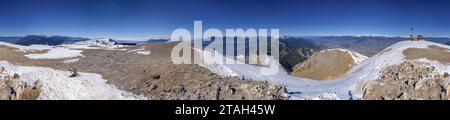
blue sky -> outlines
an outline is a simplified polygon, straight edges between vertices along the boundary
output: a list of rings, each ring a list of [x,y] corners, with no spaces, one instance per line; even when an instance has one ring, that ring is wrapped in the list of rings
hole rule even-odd
[[[410,33],[410,28],[414,27],[416,32],[428,36],[450,36],[450,0],[444,0],[0,0],[0,36],[8,36],[34,34],[44,34],[89,37],[111,37],[134,38],[151,37],[155,38],[169,36],[174,29],[181,28],[193,29],[193,20],[202,20],[204,29],[215,27],[223,30],[227,28],[279,28],[282,35],[310,36],[339,35],[372,35],[405,36]]]

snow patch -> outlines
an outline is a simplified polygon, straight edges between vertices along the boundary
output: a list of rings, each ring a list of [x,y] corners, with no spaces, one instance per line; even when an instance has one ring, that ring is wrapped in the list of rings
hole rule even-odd
[[[390,50],[382,54],[378,54],[372,57],[367,59],[367,60],[356,66],[351,71],[361,70],[360,74],[356,76],[361,76],[361,78],[359,79],[373,80],[379,77],[381,71],[387,67],[393,65],[399,64],[405,61],[405,56],[403,55],[403,51],[409,48],[428,48],[429,45],[436,45],[441,47],[448,48],[448,46],[444,46],[440,44],[426,41],[403,41],[395,44],[385,49],[385,50],[390,49]]]
[[[72,59],[64,60],[63,63],[73,63],[79,61],[79,58],[74,58],[76,59]]]
[[[212,56],[208,56],[207,57],[206,52],[212,52],[210,51],[203,51],[203,63],[199,65],[209,70],[213,73],[215,73],[221,76],[228,77],[235,77],[240,76],[239,74],[235,72],[231,69],[225,65],[221,64],[216,64],[212,63],[215,62],[210,60],[214,59],[210,57]],[[195,48],[194,47],[194,51],[198,52],[202,52],[202,50]],[[224,57],[219,53],[216,51],[215,50],[214,54],[217,55]],[[228,59],[227,57],[226,59]]]
[[[82,52],[84,51],[81,49],[95,49],[116,50],[127,50],[125,49],[116,49],[123,46],[115,45],[114,41],[109,41],[109,39],[105,39],[103,40],[92,40],[77,42],[70,44],[65,44],[56,46],[40,45],[35,45],[25,46],[8,43],[2,42],[0,42],[0,45],[3,45],[19,49],[18,51],[26,54],[25,55],[25,56],[31,59],[61,59],[68,58],[83,57]],[[44,51],[47,50],[47,52],[45,53],[34,53],[32,52],[40,51]],[[140,53],[144,54],[150,54],[148,53],[150,52],[146,51]]]
[[[21,75],[20,80],[31,84],[38,80],[42,81],[42,91],[38,99],[43,100],[119,100],[142,99],[146,99],[146,97],[137,95],[124,91],[117,89],[114,85],[106,84],[106,80],[103,79],[101,75],[93,73],[78,73],[81,75],[76,77],[71,78],[69,77],[71,73],[68,71],[64,71],[52,69],[51,68],[39,67],[16,66],[4,61],[0,61],[0,65],[5,67],[8,71]]]
[[[92,40],[81,41],[67,44],[59,45],[65,47],[72,49],[94,49],[111,50],[127,50],[125,49],[120,49],[118,48],[128,47],[125,45],[121,45],[116,41],[112,39],[90,39]]]
[[[358,64],[362,62],[368,58],[368,57],[357,52],[353,51],[351,51],[351,55],[356,64]]]
[[[135,52],[145,50],[145,48],[138,48],[140,49],[135,49],[127,51],[127,52],[132,53],[130,52]]]
[[[367,59],[368,57],[359,53],[358,52],[345,49],[339,48],[333,48],[335,49],[330,49],[319,51],[321,52],[325,52],[337,50],[349,53],[356,64],[358,64]]]
[[[90,39],[92,40],[81,41],[73,43],[71,44],[76,45],[83,45],[97,47],[109,48],[113,48],[124,47],[123,45],[119,45],[117,41],[110,39]]]
[[[361,99],[361,93],[356,92],[356,85],[363,80],[374,80],[378,78],[381,71],[385,69],[388,66],[399,64],[405,61],[403,51],[409,48],[428,48],[429,45],[435,45],[446,48],[450,48],[449,46],[426,41],[401,41],[385,49],[391,49],[380,55],[376,55],[369,58],[361,54],[342,49],[342,51],[349,51],[355,61],[360,64],[353,67],[345,76],[335,80],[321,81],[312,80],[304,78],[293,77],[283,70],[281,66],[277,74],[266,76],[260,74],[260,68],[267,66],[260,66],[244,64],[211,64],[204,63],[201,65],[216,73],[222,73],[226,75],[231,74],[244,77],[248,79],[257,80],[266,80],[273,84],[280,84],[286,86],[290,99],[331,99],[335,100],[346,99]],[[441,71],[446,71],[450,72],[450,66],[437,63],[439,62],[428,61],[429,62]],[[203,58],[205,63],[212,60],[211,58]],[[278,62],[271,58],[271,62]],[[196,51],[199,52],[198,48]],[[235,62],[239,63],[239,61]]]
[[[51,49],[46,53],[41,54],[37,54],[33,53],[25,55],[27,57],[31,59],[59,59],[68,58],[79,57],[84,56],[80,53],[83,51],[79,50],[73,50],[61,47],[55,47]]]
[[[201,66],[208,69],[213,73],[215,73],[221,76],[228,77],[236,77],[240,76],[240,75],[229,68],[225,66],[218,64],[209,64],[211,65],[200,64],[200,66]]]
[[[31,59],[57,59],[70,58],[84,56],[80,53],[83,51],[79,50],[75,50],[69,49],[65,47],[57,46],[39,45],[35,45],[25,46],[8,43],[0,42],[0,45],[3,45],[16,48],[19,49],[19,52],[22,52],[26,54],[25,56]],[[41,51],[45,51],[43,50],[49,50],[45,53],[39,54],[32,52]]]
[[[337,97],[336,93],[324,93],[324,94],[316,96],[310,96],[306,98],[309,98],[305,100],[341,100]]]
[[[435,70],[433,73],[434,76],[439,75],[440,75],[445,72],[450,73],[450,65],[446,65],[439,62],[439,61],[427,59],[428,58],[421,58],[423,59],[418,59],[418,61],[425,63],[431,64],[429,65],[432,66],[436,69]]]
[[[138,51],[135,53],[145,55],[150,55],[151,53],[151,51]]]
[[[140,49],[135,49],[127,51],[129,53],[134,52],[138,54],[146,55],[150,55],[151,53],[151,51],[147,50],[144,49],[146,48],[138,48]]]

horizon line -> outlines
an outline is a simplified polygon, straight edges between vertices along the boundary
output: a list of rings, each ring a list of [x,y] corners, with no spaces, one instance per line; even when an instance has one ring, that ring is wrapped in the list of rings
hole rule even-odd
[[[169,35],[150,35],[134,37],[126,36],[125,37],[119,36],[87,36],[67,35],[47,34],[28,34],[26,35],[9,35],[3,36],[5,35],[0,35],[0,37],[17,37],[36,36],[52,36],[71,37],[77,37],[93,39],[107,39],[105,38],[120,40],[147,40],[166,39],[170,39]],[[406,36],[401,36],[381,35],[358,35],[344,34],[342,35],[280,35],[280,37],[393,37],[399,37],[406,38],[410,36],[404,35]],[[449,36],[426,36],[424,37],[433,38],[450,38]]]

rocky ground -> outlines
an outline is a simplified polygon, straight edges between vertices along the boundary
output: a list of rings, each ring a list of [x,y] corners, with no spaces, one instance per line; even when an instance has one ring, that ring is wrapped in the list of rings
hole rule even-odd
[[[317,51],[319,50],[319,48],[313,47],[300,47],[302,46],[295,47],[291,47],[296,45],[289,45],[290,43],[291,42],[285,43],[285,41],[281,41],[280,44],[280,63],[286,71],[291,72],[293,71],[293,67],[296,65],[305,61],[312,55]]]
[[[100,74],[112,84],[123,90],[132,92],[136,94],[143,95],[151,99],[162,99],[166,100],[185,99],[193,100],[202,99],[210,100],[221,99],[266,99],[270,100],[287,99],[285,95],[285,88],[278,85],[269,84],[264,81],[252,81],[234,77],[223,77],[213,73],[206,69],[198,65],[176,65],[171,62],[170,57],[171,48],[178,43],[152,43],[136,46],[126,48],[126,50],[105,50],[97,49],[83,50],[84,57],[79,57],[77,61],[64,62],[71,59],[29,59],[24,57],[23,53],[19,52],[14,48],[5,46],[0,46],[0,60],[5,60],[11,63],[23,66],[37,66],[48,67],[61,70],[75,69],[80,72],[96,73]],[[150,55],[137,54],[129,51],[143,48],[146,50],[151,51]]]
[[[363,94],[362,98],[366,100],[448,100],[450,97],[450,85],[448,81],[450,80],[449,73],[446,73],[434,75],[435,67],[430,66],[424,63],[417,61],[407,61],[398,65],[390,66],[382,72],[382,74],[380,78],[376,80],[364,81],[358,84],[357,90]]]
[[[33,100],[37,99],[40,94],[42,85],[40,81],[35,81],[34,85],[30,85],[24,82],[19,81],[20,75],[16,74],[11,75],[5,71],[4,67],[0,67],[0,100]]]

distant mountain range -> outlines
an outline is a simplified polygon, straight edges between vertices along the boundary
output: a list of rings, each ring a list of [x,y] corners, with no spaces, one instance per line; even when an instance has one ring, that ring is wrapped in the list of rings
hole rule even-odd
[[[296,42],[299,41],[305,41],[309,42],[306,45],[314,43],[314,47],[319,47],[319,49],[323,49],[342,48],[353,50],[357,52],[361,53],[367,56],[372,56],[387,47],[393,44],[402,41],[409,39],[406,37],[394,37],[374,36],[311,36],[307,37],[288,37],[285,41],[291,46],[298,46],[303,47],[302,42]],[[445,38],[429,37],[425,39],[428,41],[449,45],[450,45],[450,38]],[[296,39],[293,42],[292,39]]]
[[[16,36],[0,37],[0,41],[5,42],[28,46],[33,44],[50,45],[58,45],[66,43],[70,43],[74,42],[90,40],[91,38],[78,37],[60,36],[56,36],[38,35],[29,35],[25,36]],[[122,44],[128,44],[133,45],[131,44],[136,44],[148,42],[166,42],[169,40],[167,39],[150,39],[146,41],[126,40],[114,40]]]
[[[20,37],[22,36],[10,37],[0,37],[0,41],[17,44],[20,45],[26,45],[26,46],[34,44],[51,45],[59,45],[64,43],[82,41],[89,40],[88,38],[78,37],[57,36],[55,36],[37,35],[27,35],[29,36]]]

